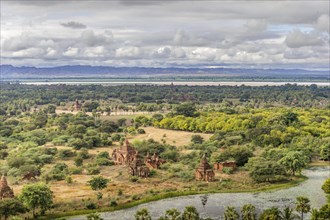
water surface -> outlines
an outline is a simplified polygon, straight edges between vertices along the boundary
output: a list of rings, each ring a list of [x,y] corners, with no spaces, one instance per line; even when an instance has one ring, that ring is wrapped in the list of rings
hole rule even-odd
[[[295,199],[298,196],[305,196],[309,198],[311,202],[311,206],[315,208],[320,208],[326,201],[325,195],[321,188],[322,185],[326,179],[330,177],[330,167],[315,167],[306,170],[302,173],[308,177],[308,179],[299,185],[294,187],[266,192],[250,193],[223,193],[209,194],[205,207],[203,207],[201,200],[201,195],[195,195],[178,197],[161,200],[139,205],[135,207],[123,210],[102,213],[101,216],[107,220],[135,220],[134,215],[138,209],[147,208],[152,216],[152,219],[157,219],[164,214],[167,209],[176,208],[181,211],[187,206],[194,205],[197,209],[202,217],[208,217],[216,219],[222,219],[221,217],[227,206],[233,206],[238,210],[240,210],[244,204],[250,203],[256,206],[258,213],[261,209],[265,209],[274,206],[281,208],[288,206],[294,207]],[[76,216],[69,219],[76,220],[82,220],[87,218],[84,216]]]

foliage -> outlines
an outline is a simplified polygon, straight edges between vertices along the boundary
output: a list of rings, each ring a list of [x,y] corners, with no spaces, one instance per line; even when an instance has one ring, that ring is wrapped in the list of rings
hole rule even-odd
[[[225,220],[237,220],[239,219],[239,215],[237,211],[236,211],[234,207],[232,207],[228,206],[225,211],[224,214],[224,216]]]
[[[94,191],[95,190],[101,190],[107,187],[107,185],[109,181],[110,180],[103,178],[105,177],[99,176],[94,176],[96,177],[92,177],[92,179],[88,181],[88,183]]]
[[[311,208],[310,204],[310,200],[306,197],[300,196],[296,198],[296,210],[300,213],[301,217],[302,220],[304,219],[304,213],[308,213],[309,212]]]
[[[92,213],[88,215],[87,216],[87,220],[102,220],[104,219],[100,217],[100,214],[96,213]]]
[[[284,165],[289,172],[291,172],[292,175],[295,175],[296,171],[300,173],[303,168],[307,166],[308,159],[307,158],[303,153],[296,151],[290,151],[280,160],[279,161],[280,164]]]
[[[326,194],[330,194],[330,178],[329,178],[323,183],[322,188],[322,189]]]
[[[200,218],[199,219],[199,214],[197,210],[194,206],[187,206],[187,208],[186,206],[182,215],[182,220],[199,220]]]
[[[246,204],[242,207],[241,212],[242,220],[255,220],[257,219],[256,214],[255,206],[254,206],[251,204]]]
[[[22,203],[18,200],[14,198],[8,198],[0,200],[0,216],[4,216],[5,220],[10,216],[15,215],[21,213],[25,213],[27,210]]]
[[[47,185],[43,183],[34,183],[36,184],[32,184],[24,185],[21,193],[20,198],[24,205],[29,208],[32,209],[33,215],[34,219],[36,215],[35,210],[40,207],[42,215],[46,210],[47,210],[51,208],[53,203],[53,193]]]
[[[275,220],[280,219],[281,215],[280,211],[277,207],[274,207],[267,209],[262,212],[259,217],[259,220]]]
[[[151,220],[151,217],[148,210],[144,208],[139,210],[138,210],[135,215],[135,219],[138,220]]]

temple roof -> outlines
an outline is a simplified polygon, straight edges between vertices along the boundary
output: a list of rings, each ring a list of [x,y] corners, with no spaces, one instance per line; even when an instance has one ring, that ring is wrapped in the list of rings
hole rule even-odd
[[[212,169],[212,168],[208,162],[206,156],[206,154],[204,154],[197,169],[200,170],[207,170]]]

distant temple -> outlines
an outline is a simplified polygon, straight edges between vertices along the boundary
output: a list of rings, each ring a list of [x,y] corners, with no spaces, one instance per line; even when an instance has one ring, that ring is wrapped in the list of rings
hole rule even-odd
[[[134,159],[137,152],[130,144],[126,138],[124,145],[120,148],[115,149],[112,154],[112,158],[115,164],[118,165],[127,165],[131,163]]]
[[[234,161],[226,161],[224,162],[219,162],[214,164],[214,170],[220,170],[218,171],[222,172],[223,168],[227,167],[229,168],[233,168],[235,170],[237,166],[236,162]]]
[[[129,163],[129,172],[132,176],[136,176],[144,178],[148,177],[150,173],[150,169],[146,166],[140,158],[137,151],[136,152],[133,158],[133,161]]]
[[[7,198],[12,198],[14,197],[14,193],[12,189],[8,186],[8,184],[7,180],[5,176],[2,176],[1,180],[0,181],[0,200]]]
[[[212,168],[208,162],[206,156],[206,154],[203,156],[200,163],[195,172],[195,179],[198,181],[205,181],[209,182],[214,181],[215,177],[215,174]]]
[[[76,98],[75,102],[74,107],[76,111],[80,111],[82,106]]]
[[[144,163],[145,161],[146,166],[150,167],[148,168],[159,169],[160,165],[165,163],[166,161],[162,159],[160,159],[158,155],[155,152],[152,157],[151,155],[150,157],[149,153],[148,151],[146,158],[145,156],[145,158]]]

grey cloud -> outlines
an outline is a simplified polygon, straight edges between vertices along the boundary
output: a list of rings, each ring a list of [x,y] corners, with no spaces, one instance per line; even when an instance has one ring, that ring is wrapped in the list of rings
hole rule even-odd
[[[301,31],[297,29],[290,33],[289,33],[285,40],[286,45],[291,48],[297,48],[307,46],[319,46],[324,44],[324,42],[316,33],[310,32],[301,32]]]
[[[68,21],[70,22],[60,23],[60,25],[62,25],[64,27],[74,29],[85,29],[87,26],[84,24],[79,22],[73,21]]]
[[[330,20],[329,15],[325,14],[324,14],[320,16],[317,21],[316,25],[315,25],[318,30],[325,31],[329,33],[330,25]]]

